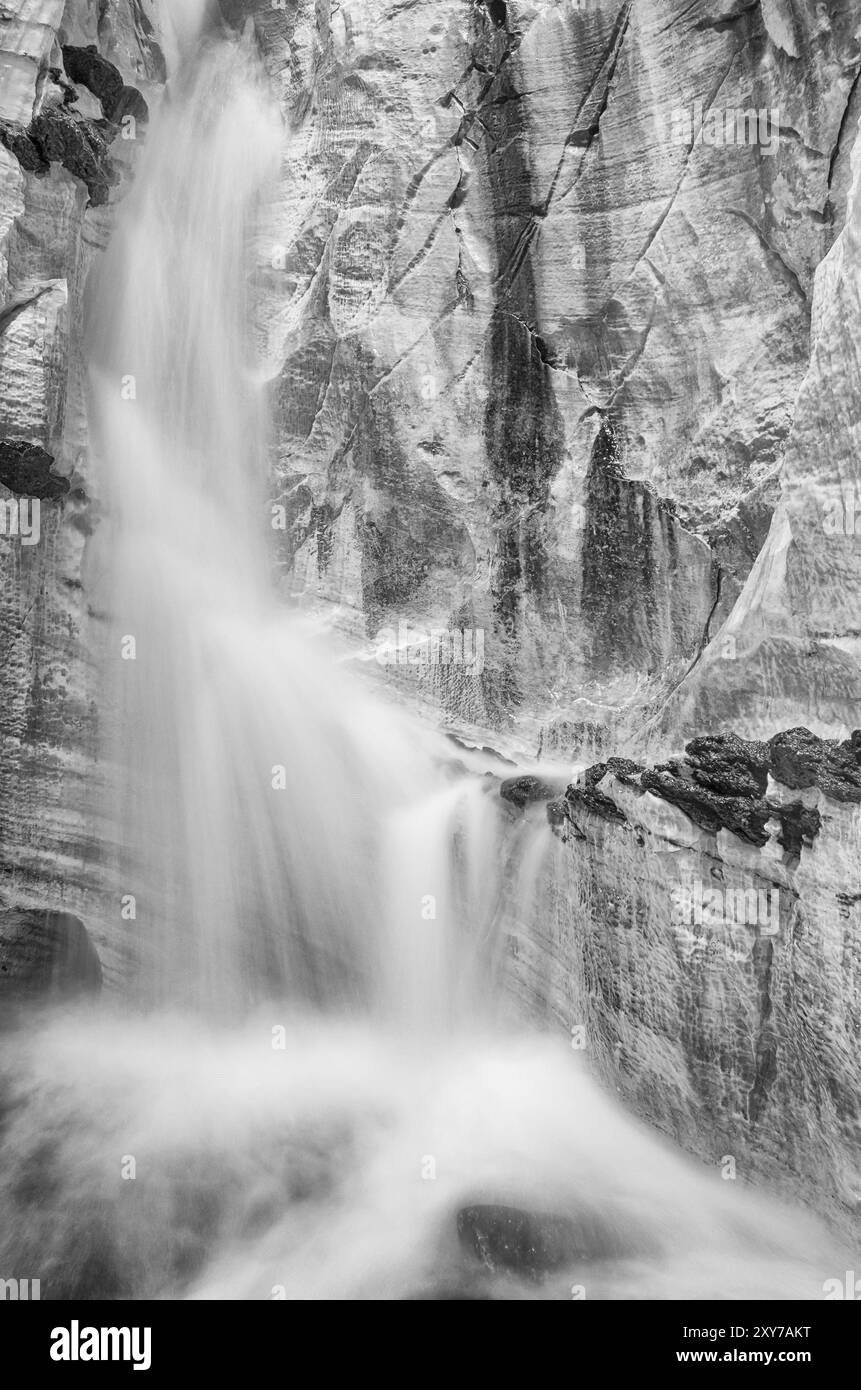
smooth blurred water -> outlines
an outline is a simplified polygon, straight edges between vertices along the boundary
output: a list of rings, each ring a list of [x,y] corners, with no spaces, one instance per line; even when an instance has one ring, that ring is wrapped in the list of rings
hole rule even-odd
[[[842,1276],[847,1256],[810,1219],[767,1202],[685,1159],[623,1113],[579,1068],[565,1040],[463,1027],[451,1036],[423,1040],[372,1021],[350,1023],[270,1008],[232,1029],[173,1017],[60,1019],[20,1038],[0,1063],[0,1095],[6,1117],[0,1149],[3,1267],[42,1278],[43,1298],[390,1299],[443,1297],[509,1299],[821,1298],[824,1279]],[[466,1205],[491,1202],[563,1217],[582,1233],[582,1252],[537,1278],[483,1264],[457,1240],[456,1212]],[[272,1048],[272,1029],[284,1026],[283,1047]]]
[[[132,195],[91,292],[90,337],[94,431],[105,472],[111,542],[106,567],[113,626],[105,673],[117,712],[112,760],[121,768],[119,875],[137,904],[141,988],[153,1002],[207,1008],[223,1020],[267,994],[391,1009],[409,992],[411,1010],[440,1007],[442,924],[429,954],[419,915],[421,896],[434,892],[434,877],[422,854],[444,858],[443,818],[433,827],[421,807],[444,785],[438,757],[401,714],[370,699],[330,648],[277,608],[270,588],[265,425],[253,356],[245,290],[256,201],[276,173],[284,132],[248,37],[207,39],[180,70],[150,134]],[[391,941],[410,917],[416,924],[414,962],[405,941],[396,960]],[[135,638],[134,660],[121,659],[128,637]]]
[[[249,35],[191,40],[184,27],[180,63],[153,127],[109,252],[90,285],[91,427],[105,482],[104,599],[111,621],[104,661],[105,710],[114,710],[108,757],[117,769],[116,891],[135,895],[134,970],[101,1015],[37,1016],[6,1044],[0,1067],[0,1256],[5,1271],[42,1279],[43,1297],[548,1298],[820,1297],[824,1279],[842,1273],[844,1257],[811,1221],[779,1210],[672,1151],[598,1090],[564,1040],[524,1033],[500,1015],[498,977],[506,924],[539,910],[549,831],[505,808],[493,778],[452,765],[450,745],[357,682],[325,639],[276,606],[270,588],[265,433],[246,291],[258,200],[276,174],[285,136]],[[538,1279],[486,1267],[457,1237],[457,1210],[481,1202],[566,1218],[584,1233],[581,1252]]]

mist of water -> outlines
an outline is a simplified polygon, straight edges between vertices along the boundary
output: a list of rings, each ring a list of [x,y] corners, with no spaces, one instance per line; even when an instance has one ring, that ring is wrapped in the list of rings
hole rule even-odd
[[[257,206],[276,173],[285,135],[249,35],[190,43],[185,32],[180,63],[155,122],[109,251],[90,288],[91,428],[105,483],[105,703],[118,785],[116,891],[135,897],[134,967],[103,1016],[36,1019],[6,1047],[0,1068],[2,1264],[43,1281],[43,1297],[391,1298],[444,1296],[525,1298],[616,1297],[814,1297],[842,1264],[819,1229],[722,1183],[657,1140],[596,1087],[565,1042],[502,1023],[496,981],[507,920],[526,920],[540,897],[548,830],[526,818],[515,827],[488,778],[454,769],[436,736],[354,680],[329,643],[275,606],[269,581],[266,434],[246,290]],[[559,1214],[579,1231],[576,1251],[542,1280],[491,1270],[458,1240],[456,1211],[472,1202]]]

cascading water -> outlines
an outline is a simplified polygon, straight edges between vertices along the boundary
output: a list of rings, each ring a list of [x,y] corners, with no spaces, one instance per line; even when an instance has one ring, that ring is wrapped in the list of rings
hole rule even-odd
[[[244,292],[249,220],[262,185],[274,171],[283,133],[246,39],[240,42],[208,41],[187,59],[149,140],[138,183],[92,295],[93,415],[115,531],[107,564],[114,625],[108,668],[117,688],[117,758],[123,769],[121,872],[136,903],[143,983],[155,1001],[192,1001],[223,1013],[271,990],[308,1000],[376,996],[385,985],[386,942],[377,902],[384,866],[378,820],[419,793],[422,760],[396,719],[348,687],[346,672],[277,614],[267,586],[264,429],[250,350]]]
[[[582,1070],[565,1039],[535,1035],[496,1016],[497,946],[513,913],[525,920],[558,846],[527,818],[512,830],[487,779],[450,770],[436,738],[356,683],[321,639],[277,609],[269,589],[266,554],[265,433],[244,293],[250,227],[284,137],[248,36],[207,35],[185,47],[91,297],[92,431],[104,472],[110,535],[100,554],[111,624],[104,669],[115,715],[110,754],[118,769],[117,892],[135,898],[134,967],[114,992],[135,1014],[46,1018],[13,1038],[0,1065],[2,1263],[41,1277],[44,1297],[390,1298],[459,1296],[520,1298],[815,1297],[844,1259],[821,1231],[687,1162],[622,1112]],[[492,1207],[553,1214],[542,1272],[530,1236],[516,1260]]]

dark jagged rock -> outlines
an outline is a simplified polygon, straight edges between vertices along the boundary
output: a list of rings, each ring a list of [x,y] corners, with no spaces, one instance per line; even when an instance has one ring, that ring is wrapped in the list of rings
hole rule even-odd
[[[87,120],[63,104],[45,108],[30,124],[29,135],[46,161],[59,163],[86,184],[92,206],[100,206],[108,201],[110,188],[118,183],[119,175],[114,166],[105,134],[98,124]]]
[[[643,769],[643,764],[621,757],[610,757],[604,763],[599,765],[614,775],[618,781],[628,786],[634,786],[638,784],[639,775]],[[602,771],[601,776],[605,775]]]
[[[82,48],[64,44],[63,54],[67,77],[56,67],[48,71],[62,93],[62,102],[46,104],[27,128],[16,122],[0,120],[0,141],[16,158],[25,171],[44,175],[52,162],[58,162],[87,185],[92,206],[107,203],[110,189],[120,180],[108,149],[119,123],[127,114],[144,123],[150,117],[146,100],[136,88],[126,85],[119,70],[99,53],[94,45]],[[90,121],[72,108],[78,97],[75,82],[85,86],[101,102],[104,120]]]
[[[792,855],[799,856],[803,846],[811,847],[821,828],[821,817],[818,809],[805,807],[801,802],[796,801],[777,808],[775,812],[780,823],[780,831],[777,837],[780,844]]]
[[[611,798],[598,790],[597,785],[609,770],[614,772],[624,781],[630,781],[633,774],[639,771],[638,765],[627,760],[614,758],[594,765],[584,770],[578,782],[569,786],[566,793],[566,798],[571,805],[583,805],[604,819],[620,823],[626,823],[625,815]]]
[[[72,82],[85,86],[101,103],[103,114],[112,120],[112,112],[120,101],[124,85],[123,77],[117,68],[99,53],[95,45],[80,47],[63,44],[62,51],[65,70]]]
[[[843,742],[823,740],[804,727],[799,727],[775,735],[769,742],[771,773],[776,780],[793,789],[803,789],[817,786],[828,796],[840,801],[861,802],[861,731],[855,730],[850,739]]]
[[[70,482],[51,471],[55,459],[41,446],[22,440],[0,440],[0,483],[10,491],[19,495],[46,500],[58,500],[69,492]]]
[[[792,788],[803,789],[815,786],[823,755],[823,742],[806,728],[796,728],[776,734],[769,742],[770,762],[775,779]]]
[[[538,801],[548,801],[558,797],[565,789],[565,780],[556,779],[547,781],[531,774],[508,779],[500,785],[500,796],[520,809],[531,803]]]
[[[822,740],[805,729],[793,729],[774,736],[769,743],[745,740],[734,734],[708,735],[693,739],[686,746],[686,756],[644,770],[628,760],[612,758],[586,769],[578,783],[568,788],[565,798],[548,805],[548,818],[553,826],[561,829],[575,807],[582,806],[603,818],[621,823],[627,819],[612,799],[596,788],[608,770],[627,785],[651,792],[681,809],[694,823],[715,833],[724,828],[760,847],[768,841],[768,820],[779,821],[778,843],[791,855],[798,856],[804,846],[811,847],[822,826],[819,812],[797,800],[786,805],[766,796],[769,771],[775,780],[796,790],[817,787],[825,794],[841,801],[861,801],[861,730],[843,742]]]
[[[630,1247],[609,1224],[586,1213],[577,1219],[548,1213],[535,1213],[504,1205],[482,1204],[462,1208],[457,1214],[457,1229],[461,1246],[490,1272],[506,1271],[534,1279],[576,1261],[610,1258],[630,1251]]]
[[[722,829],[728,829],[741,838],[759,847],[763,846],[769,838],[765,827],[773,813],[767,802],[760,798],[740,796],[719,796],[693,780],[679,775],[672,763],[645,770],[640,778],[642,787],[678,807],[696,824],[715,833]]]
[[[101,103],[103,114],[112,124],[118,124],[127,113],[144,122],[148,120],[149,113],[147,103],[142,95],[136,88],[126,85],[119,70],[92,45],[85,47],[64,44],[62,50],[65,69],[72,82],[85,86]]]
[[[23,125],[13,121],[0,120],[0,142],[16,158],[22,169],[29,173],[46,174],[50,165]]]
[[[82,922],[74,915],[62,912],[23,909],[0,911],[0,1016],[5,1016],[18,1005],[64,999],[98,993],[102,982],[102,971],[98,955]]]
[[[763,743],[749,742],[734,734],[706,736],[694,739],[686,745],[687,760],[691,767],[694,780],[701,786],[721,796],[763,797],[767,789],[769,763],[767,746]]]
[[[149,121],[149,108],[143,95],[135,88],[128,85],[124,85],[119,101],[108,118],[115,124],[121,123],[126,116],[133,116],[136,121],[142,124]]]
[[[67,105],[72,105],[79,100],[79,93],[76,87],[68,79],[63,71],[59,68],[55,67],[51,67],[48,71],[51,79],[60,89],[63,95],[63,102]]]

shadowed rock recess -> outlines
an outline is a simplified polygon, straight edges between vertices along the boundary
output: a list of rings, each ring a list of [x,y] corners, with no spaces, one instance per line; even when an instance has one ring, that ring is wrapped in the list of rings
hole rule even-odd
[[[712,1165],[732,1154],[744,1179],[761,1179],[850,1224],[861,1211],[861,409],[861,33],[855,0],[593,0],[441,0],[433,4],[220,0],[211,23],[252,27],[285,123],[280,175],[261,203],[248,290],[271,422],[267,507],[283,601],[328,617],[372,679],[396,688],[470,746],[496,747],[514,766],[500,790],[513,826],[544,801],[553,832],[539,885],[541,932],[511,931],[504,984],[516,1010],[566,1032],[584,1027],[592,1066],[632,1109]],[[0,961],[35,997],[46,979],[120,992],[130,967],[109,861],[111,769],[97,758],[102,693],[96,672],[106,619],[96,592],[104,509],[88,426],[84,333],[87,277],[111,241],[117,206],[131,190],[174,45],[167,0],[5,0],[0,19],[0,517],[22,496],[42,501],[39,545],[0,534]],[[524,1266],[532,1278],[604,1235],[509,1207],[474,1204],[458,1214],[460,1245],[486,1267]],[[374,662],[380,633],[405,625],[415,631],[478,630],[483,662]],[[695,112],[713,113],[743,139],[697,139]]]

